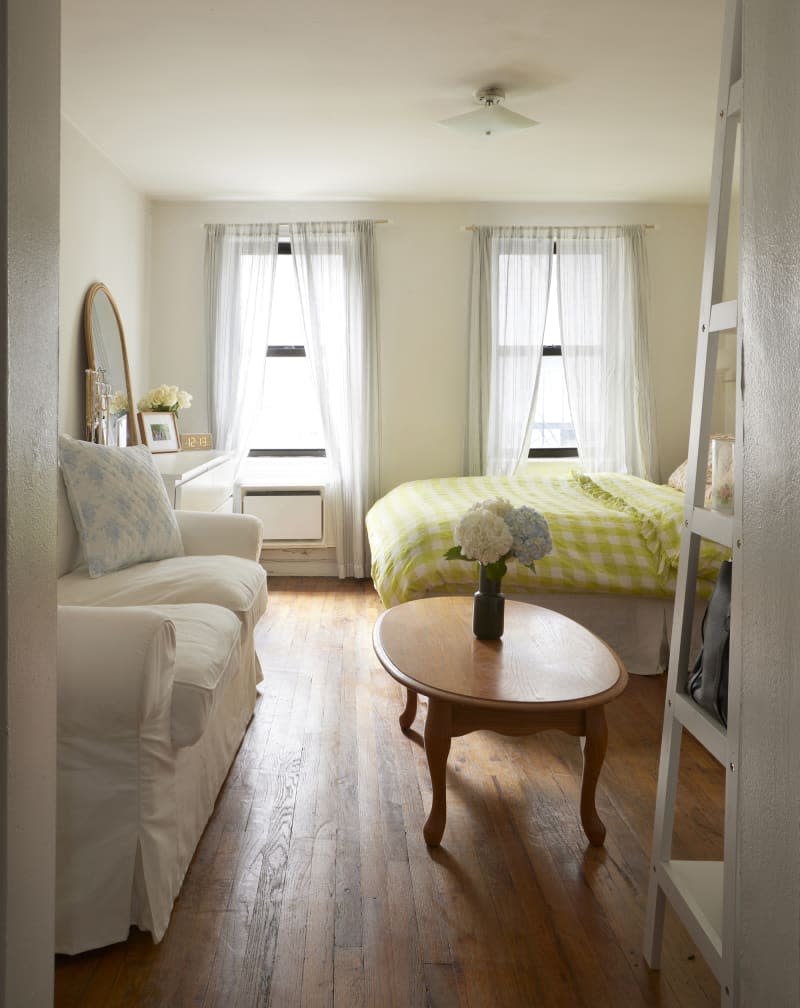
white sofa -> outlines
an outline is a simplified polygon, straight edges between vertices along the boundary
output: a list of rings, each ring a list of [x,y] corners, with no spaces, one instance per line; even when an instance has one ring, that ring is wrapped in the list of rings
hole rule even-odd
[[[133,923],[160,941],[166,929],[176,895],[252,714],[261,673],[252,637],[267,602],[266,576],[259,563],[262,524],[252,516],[175,512],[185,555],[138,564],[93,578],[82,564],[60,576],[58,584],[58,726],[56,952],[72,954],[125,939]],[[76,538],[67,507],[60,507],[60,538]]]

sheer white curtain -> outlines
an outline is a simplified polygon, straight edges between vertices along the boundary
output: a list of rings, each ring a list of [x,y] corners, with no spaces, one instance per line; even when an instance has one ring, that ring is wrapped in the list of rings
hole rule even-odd
[[[370,576],[370,559],[364,519],[367,511],[377,496],[379,473],[378,363],[376,315],[376,288],[373,247],[373,225],[370,220],[341,223],[314,223],[290,224],[289,230],[306,335],[306,349],[319,396],[330,474],[325,497],[326,521],[333,520],[339,578]]]
[[[556,263],[563,361],[571,412],[582,466],[589,471],[627,472],[650,480],[657,472],[649,366],[646,300],[647,296],[647,270],[643,227],[637,226],[557,229]]]
[[[249,437],[258,409],[263,383],[271,303],[278,249],[278,224],[215,224],[206,226],[206,255],[205,262],[209,359],[209,388],[210,424],[216,448],[234,453],[237,471],[249,448]]]
[[[541,358],[553,256],[553,231],[548,228],[510,227],[477,227],[473,234],[466,443],[466,470],[469,475],[511,475],[527,455],[530,439]]]

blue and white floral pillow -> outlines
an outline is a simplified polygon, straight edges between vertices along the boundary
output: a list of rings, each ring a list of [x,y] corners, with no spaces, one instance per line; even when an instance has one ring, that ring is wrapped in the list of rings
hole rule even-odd
[[[182,538],[162,478],[147,446],[117,447],[98,445],[61,436],[59,440],[60,465],[72,514],[87,559],[89,576],[94,578],[139,563],[183,555]]]

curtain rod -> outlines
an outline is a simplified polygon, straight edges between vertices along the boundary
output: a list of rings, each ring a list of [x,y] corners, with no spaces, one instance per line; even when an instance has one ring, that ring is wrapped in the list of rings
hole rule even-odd
[[[581,227],[593,227],[616,226],[625,226],[623,225],[590,224],[592,225],[523,225],[521,226],[540,227],[556,227],[560,228]],[[475,231],[480,225],[466,225],[461,228],[465,231]],[[657,226],[653,224],[644,224],[645,229],[657,229]],[[507,225],[495,225],[497,226],[505,226]],[[494,225],[487,225],[490,226],[496,226]]]
[[[392,219],[371,219],[371,223],[379,225],[392,223]],[[277,226],[280,228],[287,228],[293,225],[292,224],[298,222],[279,222]],[[323,221],[319,223],[339,223],[338,219],[337,221]]]

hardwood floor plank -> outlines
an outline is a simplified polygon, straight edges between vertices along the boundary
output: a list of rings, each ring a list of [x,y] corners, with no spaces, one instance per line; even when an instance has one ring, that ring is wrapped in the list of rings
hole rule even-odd
[[[462,999],[459,989],[458,977],[452,966],[439,963],[426,963],[424,967],[424,975],[426,990],[426,1002],[427,1008],[459,1008],[467,1002]]]
[[[390,931],[388,900],[385,894],[370,896],[363,896],[362,903],[364,938],[363,951],[364,973],[364,1003],[367,1008],[382,1008],[393,1003],[391,999],[391,989],[392,954],[388,938]]]
[[[427,848],[421,833],[432,797],[422,737],[427,709],[422,697],[412,730],[404,735],[397,722],[405,696],[376,660],[370,636],[381,605],[369,583],[271,577],[269,606],[255,636],[264,674],[255,714],[194,857],[161,945],[134,929],[125,943],[56,961],[56,1008],[224,1008],[328,1008],[571,1008],[584,1005],[594,1008],[708,1008],[719,1003],[719,987],[674,914],[667,912],[661,972],[647,970],[641,951],[665,676],[633,678],[624,694],[608,706],[609,746],[597,789],[597,809],[608,830],[604,848],[590,848],[581,827],[578,804],[583,759],[577,740],[555,731],[516,740],[483,731],[454,740],[447,766],[447,824],[441,848]],[[683,748],[674,842],[676,856],[719,857],[725,777],[714,760],[690,739]]]
[[[311,866],[314,841],[306,836],[295,840],[292,844],[282,892],[283,903],[277,940],[273,973],[271,978],[269,1004],[275,1008],[291,1005],[300,1005],[303,976],[303,963],[305,955],[308,896],[311,882]]]
[[[243,969],[250,915],[245,908],[230,910],[224,914],[221,924],[218,941],[211,968],[205,998],[202,1003],[202,1008],[228,1008],[235,1003]]]
[[[354,771],[358,764],[357,710],[356,688],[361,670],[356,666],[357,656],[351,632],[345,631],[342,655],[343,669],[352,669],[352,673],[333,675],[339,686],[338,728],[335,737],[336,867],[336,891],[334,933],[334,943],[337,949],[357,949],[359,968],[362,977],[361,996],[363,1000],[363,958],[361,951],[363,936],[361,909],[361,852],[358,797],[358,775]],[[349,960],[344,956],[341,963],[344,969]]]
[[[100,953],[87,952],[74,957],[56,956],[55,991],[55,1002],[59,1007],[63,1005],[78,1006],[82,1008],[100,1008],[113,1002],[111,998],[118,976],[123,964],[125,953],[117,946],[112,946]],[[71,983],[73,972],[79,972],[79,979],[77,983]]]
[[[364,1008],[364,977],[363,956],[360,948],[344,948],[336,946],[334,950],[334,1008]]]
[[[391,1004],[391,977],[392,961],[388,938],[390,934],[387,867],[385,858],[383,836],[384,828],[380,815],[380,788],[377,771],[376,741],[372,730],[373,718],[373,703],[369,689],[365,688],[358,691],[356,699],[356,718],[359,743],[357,759],[359,826],[360,834],[362,942],[364,973],[364,1004],[370,1008]]]
[[[335,840],[328,838],[322,832],[314,839],[312,854],[307,902],[305,954],[303,960],[301,996],[300,1004],[315,1008],[329,1008],[333,1005],[334,971],[333,955],[334,944],[331,940],[334,930],[335,860]]]
[[[276,775],[280,785],[272,816],[264,830],[259,875],[248,925],[243,964],[243,969],[235,1003],[238,1008],[267,1004],[275,957],[278,929],[282,908],[284,882],[290,850],[289,845],[298,774],[296,758],[290,754],[281,774]]]
[[[102,960],[95,954],[90,952],[83,955],[72,956],[56,955],[55,962],[54,1002],[64,1008],[75,1008],[86,1003],[86,993],[92,981],[92,977],[100,967]],[[110,948],[106,955],[107,960],[111,963],[114,953]],[[124,951],[118,954],[123,955]]]
[[[147,1008],[185,1008],[204,1003],[214,957],[207,950],[216,948],[218,937],[224,926],[225,913],[196,911],[174,911],[168,931],[163,940],[157,957],[151,959],[152,967],[144,983],[135,982],[142,992],[134,1003]],[[119,993],[115,991],[115,997],[107,1003],[117,1004]]]
[[[391,930],[390,942],[393,960],[393,1003],[414,1006],[424,1006],[426,1002],[426,992],[423,968],[423,958],[415,911],[409,861],[405,860],[390,862],[388,883]]]
[[[335,869],[335,902],[334,943],[337,948],[361,948],[363,940],[363,930],[361,912],[362,891],[361,886],[361,854],[360,837],[351,822],[350,829],[341,826],[337,831],[336,842]]]

